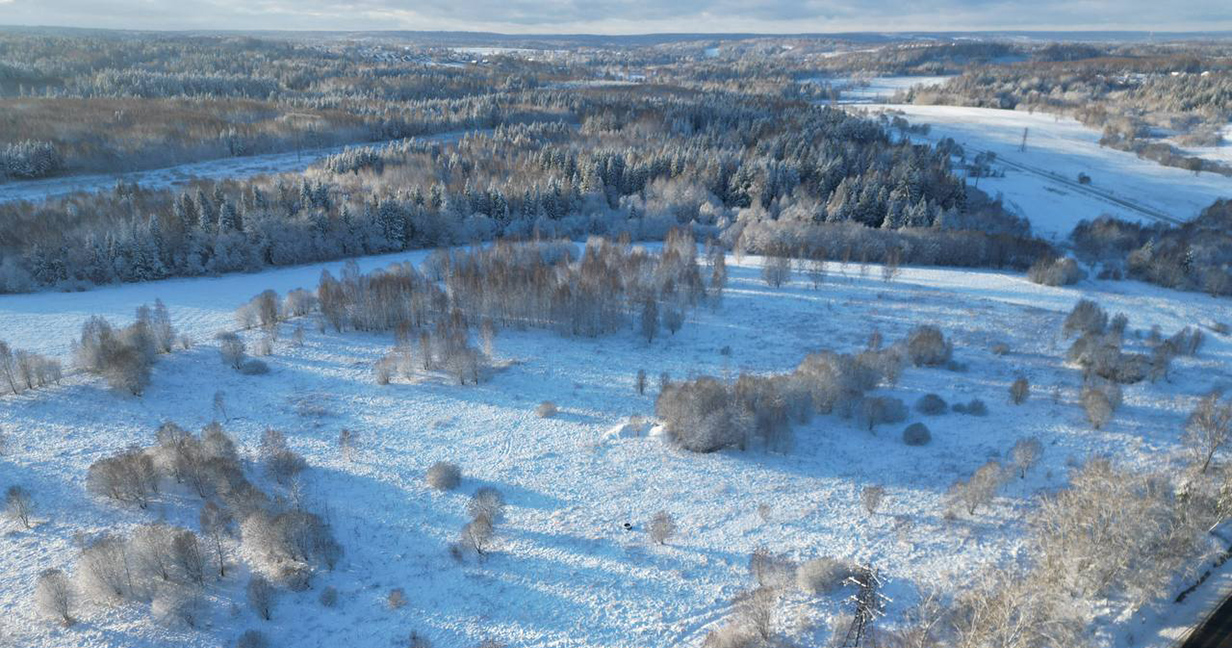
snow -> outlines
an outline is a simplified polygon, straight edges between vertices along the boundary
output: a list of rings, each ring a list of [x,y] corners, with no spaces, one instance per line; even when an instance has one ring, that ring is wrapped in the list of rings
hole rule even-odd
[[[12,181],[0,183],[0,203],[23,201],[33,202],[80,192],[94,192],[112,189],[120,181],[148,188],[160,188],[185,185],[196,179],[240,179],[258,176],[301,171],[330,156],[356,146],[382,147],[400,143],[402,139],[377,143],[363,143],[282,153],[217,159],[178,165],[159,169],[115,174],[73,175],[26,181]],[[467,131],[456,131],[415,138],[427,141],[451,142],[460,139]]]
[[[1192,147],[1182,146],[1170,139],[1165,141],[1176,146],[1186,155],[1199,157],[1232,166],[1232,122],[1220,129],[1221,142],[1218,146]]]
[[[930,124],[931,130],[926,139],[932,143],[949,136],[963,146],[969,159],[980,151],[994,151],[1006,173],[1004,178],[980,178],[979,188],[993,195],[1000,194],[1009,209],[1029,219],[1036,234],[1057,239],[1064,239],[1079,221],[1107,214],[1126,219],[1153,223],[1151,217],[1071,184],[1080,172],[1091,176],[1091,189],[1182,221],[1191,219],[1217,199],[1232,197],[1232,179],[1212,173],[1196,174],[1177,168],[1163,166],[1130,153],[1099,146],[1100,134],[1071,118],[1039,113],[968,107],[874,104],[858,107],[873,112],[882,110],[900,112],[913,124]],[[1019,150],[1025,128],[1028,132],[1026,152]],[[1030,166],[1035,172],[1018,169],[1012,163]]]
[[[1157,324],[1167,333],[1226,314],[1226,307],[1209,297],[1132,282],[1087,281],[1065,288],[1037,286],[1012,273],[907,267],[893,283],[881,282],[879,269],[832,265],[824,287],[813,291],[801,278],[777,290],[759,281],[759,259],[729,260],[731,279],[721,307],[696,310],[680,332],[648,344],[631,330],[600,339],[566,338],[543,331],[501,331],[494,352],[503,367],[478,387],[461,387],[433,374],[376,386],[370,367],[393,343],[390,334],[320,333],[310,315],[304,347],[293,347],[285,324],[266,376],[243,376],[221,365],[209,333],[232,325],[232,309],[262,289],[313,286],[322,265],[99,289],[81,294],[43,293],[0,298],[0,339],[57,353],[92,311],[130,318],[133,307],[161,295],[179,326],[193,333],[201,344],[158,361],[149,391],[141,399],[114,395],[94,378],[71,376],[64,385],[0,400],[0,425],[9,437],[0,484],[22,482],[35,494],[40,524],[31,532],[6,526],[0,548],[0,645],[215,646],[232,642],[245,628],[260,627],[277,646],[387,646],[416,630],[447,648],[493,639],[517,646],[697,646],[730,610],[731,597],[750,586],[747,557],[759,545],[799,560],[825,555],[874,563],[888,579],[887,626],[898,622],[923,587],[941,585],[984,564],[1020,558],[1023,515],[1033,495],[1063,485],[1070,464],[1106,452],[1129,464],[1158,467],[1177,458],[1180,423],[1193,395],[1229,381],[1232,341],[1211,332],[1200,356],[1176,361],[1172,383],[1130,385],[1113,424],[1092,432],[1077,406],[1079,371],[1061,365],[1066,342],[1058,336],[1064,314],[1082,295],[1129,316],[1130,337]],[[198,500],[173,487],[147,512],[103,502],[83,490],[89,463],[130,443],[148,444],[164,419],[198,430],[213,417],[213,394],[226,394],[228,429],[250,453],[267,425],[283,430],[310,464],[303,489],[310,508],[327,512],[346,553],[337,570],[321,574],[310,592],[282,594],[271,622],[260,621],[244,606],[240,573],[207,588],[215,606],[200,631],[151,625],[146,606],[84,607],[80,625],[66,631],[37,618],[30,597],[37,571],[74,562],[73,537],[158,520],[194,525]],[[880,390],[910,402],[931,391],[951,402],[981,397],[991,410],[987,419],[951,414],[866,432],[840,417],[820,416],[796,428],[795,449],[781,456],[756,449],[699,455],[674,450],[656,433],[629,435],[633,416],[652,418],[657,377],[790,371],[810,350],[859,350],[874,328],[895,341],[917,323],[937,323],[953,340],[962,370],[908,368],[897,386]],[[993,507],[970,517],[946,518],[942,501],[947,486],[1028,434],[1040,437],[1046,449],[1040,467],[1005,488]],[[446,549],[465,520],[465,499],[480,486],[497,486],[509,502],[491,557],[454,562]],[[848,608],[842,593],[815,597],[793,592],[781,605],[777,628],[801,645],[823,645],[828,623]],[[437,460],[457,463],[465,476],[458,492],[437,493],[422,483],[425,469]],[[658,509],[672,513],[680,530],[664,547],[649,542],[644,525]],[[888,490],[883,510],[868,516],[859,505],[859,489],[874,482]],[[906,447],[899,438],[903,425],[924,420],[934,435],[930,446]],[[1007,387],[1019,374],[1031,379],[1033,397],[1021,407],[1008,404]],[[355,430],[358,447],[348,461],[335,446],[341,428]],[[405,588],[408,605],[389,611],[383,600],[391,587]],[[326,584],[339,590],[339,607],[322,609],[316,598]],[[556,418],[539,419],[532,410],[547,399],[561,407]],[[367,269],[416,254],[360,259]],[[639,368],[651,378],[645,397],[633,389]],[[1115,645],[1116,628],[1101,630],[1095,645]],[[997,341],[1010,344],[1007,357],[991,353]]]

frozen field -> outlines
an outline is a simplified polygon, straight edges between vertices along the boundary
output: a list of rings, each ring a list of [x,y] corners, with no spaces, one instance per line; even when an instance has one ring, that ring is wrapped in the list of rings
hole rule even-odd
[[[233,324],[232,309],[263,288],[314,287],[322,266],[100,289],[80,294],[47,293],[0,298],[0,340],[61,354],[84,317],[96,312],[127,319],[136,305],[161,297],[198,346],[161,358],[143,398],[117,397],[95,379],[72,377],[62,386],[0,399],[0,423],[10,438],[0,481],[25,483],[35,495],[40,523],[32,532],[5,526],[0,548],[0,645],[149,646],[218,646],[257,626],[278,646],[391,646],[417,629],[441,647],[467,647],[491,638],[514,646],[693,646],[729,612],[731,598],[751,585],[747,555],[760,545],[800,560],[822,555],[872,562],[888,579],[890,627],[920,594],[988,562],[1019,558],[1023,511],[1033,494],[1064,485],[1069,465],[1106,452],[1127,463],[1159,466],[1177,458],[1180,423],[1196,395],[1231,382],[1232,342],[1211,332],[1199,357],[1175,362],[1172,383],[1130,385],[1114,423],[1092,432],[1076,402],[1080,372],[1062,365],[1061,321],[1081,295],[1129,316],[1129,334],[1159,324],[1166,333],[1226,316],[1226,306],[1208,297],[1134,283],[1083,282],[1068,288],[1048,288],[1002,272],[907,268],[894,283],[834,263],[821,291],[798,280],[776,290],[759,281],[758,258],[734,262],[723,306],[697,310],[679,333],[647,343],[631,331],[600,339],[563,338],[547,332],[501,331],[494,356],[507,366],[478,387],[460,387],[433,375],[378,387],[371,366],[392,344],[392,335],[319,333],[310,315],[306,345],[292,348],[286,323],[267,376],[243,376],[221,365],[210,334]],[[87,495],[83,479],[89,463],[130,443],[149,445],[158,424],[169,419],[195,431],[211,420],[213,394],[225,393],[231,431],[250,453],[267,425],[283,430],[309,463],[304,488],[311,509],[327,510],[346,553],[336,572],[322,574],[309,592],[283,594],[271,621],[260,621],[242,603],[243,569],[207,590],[218,601],[201,631],[170,630],[149,622],[146,605],[85,609],[80,625],[65,631],[37,619],[29,598],[39,569],[72,566],[75,536],[164,519],[193,526],[199,501],[173,489],[144,513]],[[908,368],[897,387],[879,390],[910,402],[932,390],[951,402],[978,397],[989,403],[987,419],[952,414],[924,419],[935,437],[928,447],[906,447],[898,437],[904,423],[867,433],[849,421],[824,415],[796,428],[795,449],[784,456],[757,450],[699,455],[674,450],[656,437],[616,438],[607,431],[634,415],[652,416],[654,386],[642,397],[633,390],[637,370],[677,377],[789,370],[810,351],[860,349],[874,328],[894,342],[919,323],[936,323],[950,336],[965,371]],[[1030,434],[1046,446],[1042,461],[1024,480],[1012,480],[989,510],[946,518],[945,487]],[[446,550],[464,521],[468,494],[485,484],[499,488],[510,502],[491,557],[457,563]],[[845,591],[817,598],[793,592],[779,609],[775,626],[799,645],[820,645],[829,638],[828,625],[847,608]],[[439,459],[456,462],[466,475],[458,492],[440,494],[423,485],[423,470]],[[660,508],[673,513],[681,529],[666,547],[650,543],[644,524]],[[862,486],[884,483],[888,501],[871,517],[859,505]],[[1020,407],[1008,403],[1007,386],[1020,374],[1030,378],[1033,398]],[[1122,646],[1129,621],[1107,623],[1096,644]],[[358,450],[347,461],[336,446],[343,427],[356,430]],[[339,588],[338,608],[320,608],[317,595],[326,584]],[[397,611],[384,606],[392,587],[404,587],[409,604]],[[544,399],[560,405],[559,417],[539,420],[532,411]],[[361,260],[365,270],[409,255]],[[1006,342],[1011,353],[996,357],[989,347]]]
[[[1232,197],[1232,178],[1209,173],[1196,174],[1138,158],[1133,154],[1098,146],[1100,134],[1073,119],[1049,114],[954,106],[868,105],[858,109],[898,111],[913,124],[931,124],[931,131],[926,139],[933,142],[949,136],[965,147],[968,159],[981,151],[994,151],[1005,169],[1005,178],[979,178],[979,187],[993,195],[1000,193],[1010,209],[1030,219],[1035,232],[1043,237],[1064,238],[1080,220],[1111,214],[1124,219],[1151,221],[1148,215],[1096,194],[1101,191],[1119,200],[1181,220],[1188,220],[1217,199]],[[1080,172],[1091,176],[1091,192],[1072,185]],[[1020,151],[1024,128],[1028,131],[1026,151]],[[1019,168],[1016,164],[1028,166],[1034,171]]]

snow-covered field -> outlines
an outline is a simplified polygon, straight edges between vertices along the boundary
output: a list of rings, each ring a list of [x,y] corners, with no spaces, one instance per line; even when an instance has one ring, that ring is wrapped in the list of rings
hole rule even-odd
[[[96,192],[113,188],[117,182],[134,183],[146,188],[159,188],[183,185],[198,179],[239,179],[264,175],[302,171],[323,159],[342,152],[352,146],[384,146],[402,141],[396,141],[372,144],[363,143],[282,153],[226,158],[183,164],[159,169],[115,174],[75,175],[24,181],[12,181],[0,183],[0,203],[23,201],[33,202],[80,192]],[[468,131],[457,131],[418,138],[428,141],[450,142],[461,138]]]
[[[22,482],[34,493],[40,525],[28,532],[9,525],[0,543],[0,646],[227,646],[245,628],[262,628],[277,646],[390,646],[415,629],[446,648],[493,639],[515,646],[693,646],[729,612],[731,598],[751,585],[747,556],[760,545],[800,560],[822,555],[872,562],[889,581],[886,625],[893,625],[923,591],[989,562],[1019,557],[1024,510],[1033,494],[1065,484],[1068,467],[1092,455],[1108,453],[1129,464],[1158,466],[1175,458],[1182,421],[1195,395],[1231,382],[1232,340],[1211,333],[1199,357],[1175,362],[1172,383],[1130,385],[1113,424],[1092,432],[1077,404],[1078,370],[1062,367],[1061,321],[1081,295],[1128,315],[1130,335],[1158,324],[1166,333],[1227,316],[1227,306],[1204,295],[1174,292],[1133,282],[1086,282],[1050,289],[1001,272],[906,268],[894,283],[834,263],[820,291],[798,280],[777,290],[759,281],[758,258],[734,262],[722,307],[697,310],[680,332],[649,344],[631,331],[600,339],[572,339],[545,332],[501,331],[494,355],[506,366],[478,387],[461,387],[431,375],[378,387],[370,367],[393,344],[389,335],[319,333],[310,316],[305,346],[292,347],[285,324],[267,376],[243,376],[223,366],[209,334],[232,325],[232,309],[264,288],[314,287],[321,266],[100,289],[82,294],[47,293],[0,298],[0,339],[59,354],[84,317],[94,311],[127,318],[135,306],[159,295],[199,345],[160,359],[148,391],[141,399],[116,395],[95,379],[74,376],[61,386],[0,399],[0,423],[10,440],[0,464],[0,486]],[[151,444],[156,426],[169,419],[196,430],[214,418],[213,394],[225,393],[230,431],[250,454],[267,425],[283,430],[309,462],[304,490],[311,509],[327,510],[346,553],[336,572],[321,574],[312,591],[283,594],[271,621],[261,621],[244,605],[240,572],[207,589],[216,602],[202,630],[167,629],[149,622],[147,606],[86,607],[81,624],[65,631],[36,618],[30,594],[39,569],[73,565],[75,537],[162,519],[195,527],[197,500],[174,488],[147,512],[120,507],[85,493],[84,474],[89,463],[130,443]],[[930,391],[952,402],[980,397],[991,409],[986,419],[952,414],[923,418],[934,434],[928,447],[906,447],[898,436],[906,422],[867,433],[846,420],[824,415],[796,428],[795,449],[782,455],[756,450],[699,455],[677,451],[655,437],[613,437],[608,430],[634,416],[652,416],[654,386],[642,397],[633,390],[637,370],[676,377],[790,370],[810,351],[860,349],[875,328],[893,342],[918,323],[936,323],[952,338],[962,370],[908,368],[898,386],[880,390],[910,402]],[[1046,446],[1042,461],[1024,480],[1012,480],[990,509],[950,519],[942,500],[947,485],[1031,434]],[[465,519],[465,499],[480,486],[496,486],[510,502],[493,553],[485,561],[451,559],[447,548]],[[815,598],[794,592],[781,606],[775,625],[800,645],[821,645],[850,591]],[[423,485],[424,469],[440,459],[457,463],[466,475],[459,491],[440,494]],[[644,525],[660,508],[674,514],[681,529],[665,547],[649,542]],[[886,485],[888,500],[874,516],[861,510],[859,491],[874,482]],[[1020,374],[1031,379],[1033,397],[1021,407],[1008,403],[1007,386]],[[348,461],[335,444],[342,427],[356,431],[358,449]],[[316,596],[328,584],[341,593],[338,608],[322,609]],[[388,610],[384,596],[394,587],[405,588],[408,605]],[[541,420],[532,411],[544,399],[557,402],[561,415]],[[1110,628],[1101,643],[1115,646],[1125,628]],[[361,260],[365,270],[407,255]],[[1009,355],[993,355],[996,342],[1008,343]]]
[[[981,151],[995,151],[999,160],[1028,166],[1038,172],[1026,170],[1010,164],[995,165],[1006,170],[1003,178],[980,178],[978,187],[992,194],[1001,194],[1010,209],[1028,218],[1037,234],[1063,240],[1079,221],[1107,214],[1131,220],[1151,221],[1150,216],[1058,179],[1074,182],[1081,171],[1091,177],[1091,189],[1180,220],[1190,219],[1219,198],[1232,198],[1232,178],[1210,173],[1196,174],[1138,158],[1134,154],[1099,146],[1100,134],[1071,118],[1039,113],[953,106],[873,105],[853,106],[873,112],[884,110],[899,112],[913,124],[931,124],[931,131],[925,139],[935,142],[948,136],[963,145],[969,158]],[[1020,151],[1025,128],[1027,132],[1026,151]]]

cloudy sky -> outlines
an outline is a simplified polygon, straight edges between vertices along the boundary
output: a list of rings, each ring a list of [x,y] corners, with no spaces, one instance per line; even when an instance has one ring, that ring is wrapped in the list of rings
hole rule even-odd
[[[1232,30],[1232,0],[977,0],[0,0],[0,24],[145,29],[469,30],[514,33],[553,33],[748,32],[785,33],[853,31],[936,31],[992,29],[1209,31]]]

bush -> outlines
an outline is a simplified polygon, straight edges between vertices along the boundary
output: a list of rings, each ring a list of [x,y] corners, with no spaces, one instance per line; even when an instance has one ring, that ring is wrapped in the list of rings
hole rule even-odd
[[[931,440],[931,434],[928,428],[922,423],[917,422],[910,425],[905,428],[902,435],[903,442],[910,446],[922,446],[928,444]]]
[[[269,648],[269,641],[263,633],[257,630],[250,629],[241,634],[236,643],[236,648]]]
[[[426,473],[425,479],[427,483],[431,488],[442,491],[452,490],[459,485],[461,478],[461,471],[459,467],[451,463],[443,462],[438,462],[429,467]]]
[[[712,452],[731,446],[744,444],[750,424],[734,406],[732,396],[724,384],[712,377],[702,377],[692,381],[673,383],[663,387],[656,402],[656,414],[662,419],[667,436],[677,446],[693,452]]]
[[[1030,437],[1017,440],[1010,452],[1010,464],[1019,471],[1020,478],[1025,478],[1025,473],[1038,462],[1043,452],[1043,444],[1036,438]]]
[[[270,370],[268,365],[264,361],[257,359],[248,359],[243,362],[239,368],[239,372],[244,375],[263,375],[268,374]]]
[[[648,524],[648,531],[652,539],[658,544],[663,544],[676,532],[676,524],[673,517],[665,511],[658,511],[652,518]]]
[[[406,597],[403,588],[392,588],[387,596],[386,604],[389,609],[394,610],[400,609],[407,604]]]
[[[1085,277],[1085,273],[1080,270],[1075,260],[1067,257],[1052,259],[1042,258],[1031,266],[1027,273],[1028,279],[1035,283],[1050,286],[1061,286],[1073,284]]]
[[[323,607],[332,608],[336,606],[338,599],[338,592],[336,588],[332,586],[326,586],[321,592],[318,600]]]
[[[868,485],[863,488],[861,492],[861,503],[869,515],[875,514],[884,498],[885,490],[883,486],[877,485]]]
[[[1030,388],[1029,382],[1026,377],[1018,377],[1011,385],[1009,390],[1011,401],[1015,404],[1022,404],[1029,398]]]
[[[984,402],[977,398],[965,403],[957,403],[952,406],[952,410],[957,413],[975,416],[987,416],[988,410]]]
[[[926,415],[937,415],[946,414],[948,407],[946,401],[939,396],[931,393],[923,396],[918,399],[915,404],[915,409],[918,413]]]
[[[545,401],[536,407],[535,412],[536,416],[540,418],[551,418],[556,416],[558,412],[556,404],[551,401]]]
[[[904,403],[898,398],[887,396],[870,396],[862,399],[859,408],[859,421],[865,429],[872,431],[876,425],[900,422],[906,419],[908,412]]]
[[[854,574],[852,567],[847,563],[832,557],[819,557],[807,561],[800,565],[796,572],[796,579],[797,585],[802,591],[814,595],[828,594],[837,590],[843,586],[846,580]]]
[[[1115,388],[1115,385],[1109,384],[1108,385],[1084,387],[1080,400],[1088,420],[1094,429],[1100,429],[1110,422],[1120,401],[1120,390]]]
[[[1080,299],[1068,315],[1063,325],[1063,333],[1067,336],[1090,333],[1096,335],[1102,334],[1107,327],[1108,319],[1107,313],[1096,303],[1087,299]]]
[[[929,325],[923,325],[914,328],[909,333],[907,339],[907,350],[912,363],[917,366],[938,366],[943,365],[949,361],[952,354],[952,346],[937,327]]]

